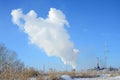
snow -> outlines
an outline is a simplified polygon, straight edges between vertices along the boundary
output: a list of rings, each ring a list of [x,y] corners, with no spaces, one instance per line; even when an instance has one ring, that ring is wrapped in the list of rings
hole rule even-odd
[[[26,80],[37,80],[37,78],[33,77],[29,78]]]
[[[62,75],[61,78],[67,80],[74,80],[72,79],[71,78],[69,75]]]
[[[120,76],[112,77],[111,78],[109,74],[106,74],[108,75],[103,74],[99,77],[95,78],[76,78],[72,79],[69,75],[62,75],[61,78],[67,80],[120,80]]]

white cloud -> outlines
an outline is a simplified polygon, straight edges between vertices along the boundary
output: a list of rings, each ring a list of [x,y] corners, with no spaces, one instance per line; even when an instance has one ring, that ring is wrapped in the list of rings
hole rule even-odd
[[[37,13],[33,10],[32,10],[26,14],[23,14],[22,10],[20,9],[11,10],[13,11],[11,12],[13,23],[20,27],[21,28],[23,28],[24,32],[28,35],[30,42],[36,45],[40,48],[41,48],[45,51],[48,56],[55,56],[61,58],[61,60],[65,63],[63,64],[68,64],[72,65],[73,69],[74,68],[76,67],[76,63],[77,55],[76,53],[79,53],[79,50],[74,48],[74,44],[71,40],[70,42],[70,37],[65,28],[64,29],[65,25],[68,26],[69,26],[68,20],[67,22],[65,15],[62,13],[63,12],[54,8],[51,8],[50,10],[47,18],[37,17]]]
[[[18,10],[13,10],[11,14],[12,15],[14,15],[12,19],[13,23],[18,25],[18,26],[22,28],[23,25],[20,21],[20,20],[23,16],[22,11],[21,9],[16,9]]]

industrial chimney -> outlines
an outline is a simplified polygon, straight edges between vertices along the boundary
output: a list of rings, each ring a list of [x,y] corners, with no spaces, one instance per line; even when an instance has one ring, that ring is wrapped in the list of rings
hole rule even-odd
[[[96,66],[97,70],[100,70],[99,61],[99,57],[97,57],[97,68]]]

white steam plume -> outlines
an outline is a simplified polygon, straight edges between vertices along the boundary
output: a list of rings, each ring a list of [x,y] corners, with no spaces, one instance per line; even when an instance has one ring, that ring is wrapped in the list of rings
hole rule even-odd
[[[63,12],[54,8],[51,8],[50,10],[47,18],[37,17],[37,12],[36,14],[34,10],[32,10],[26,14],[23,14],[22,10],[20,9],[11,10],[13,11],[11,12],[13,23],[20,27],[25,32],[29,37],[30,42],[36,45],[44,50],[48,56],[54,56],[62,58],[60,59],[65,63],[63,64],[68,64],[72,65],[73,68],[77,67],[76,66],[77,53],[79,53],[79,50],[74,48],[74,45],[72,41],[70,41],[70,37],[64,27],[65,25],[68,26],[69,26],[68,20],[67,22],[65,15],[62,13]]]

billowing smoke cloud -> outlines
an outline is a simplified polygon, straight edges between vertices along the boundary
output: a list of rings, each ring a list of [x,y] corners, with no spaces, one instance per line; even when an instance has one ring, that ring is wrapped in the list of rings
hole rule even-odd
[[[11,12],[13,23],[20,27],[25,32],[29,37],[30,42],[36,45],[45,51],[48,56],[55,56],[61,58],[61,60],[65,63],[63,64],[68,64],[72,65],[73,68],[77,67],[76,66],[77,53],[79,53],[79,50],[74,48],[74,45],[72,41],[70,41],[70,37],[67,32],[65,28],[64,29],[65,25],[68,26],[69,26],[68,20],[67,22],[65,15],[62,13],[63,12],[54,8],[51,8],[47,17],[48,18],[37,17],[37,13],[33,10],[29,11],[27,14],[23,14],[22,10],[20,9],[11,10],[13,11]]]

